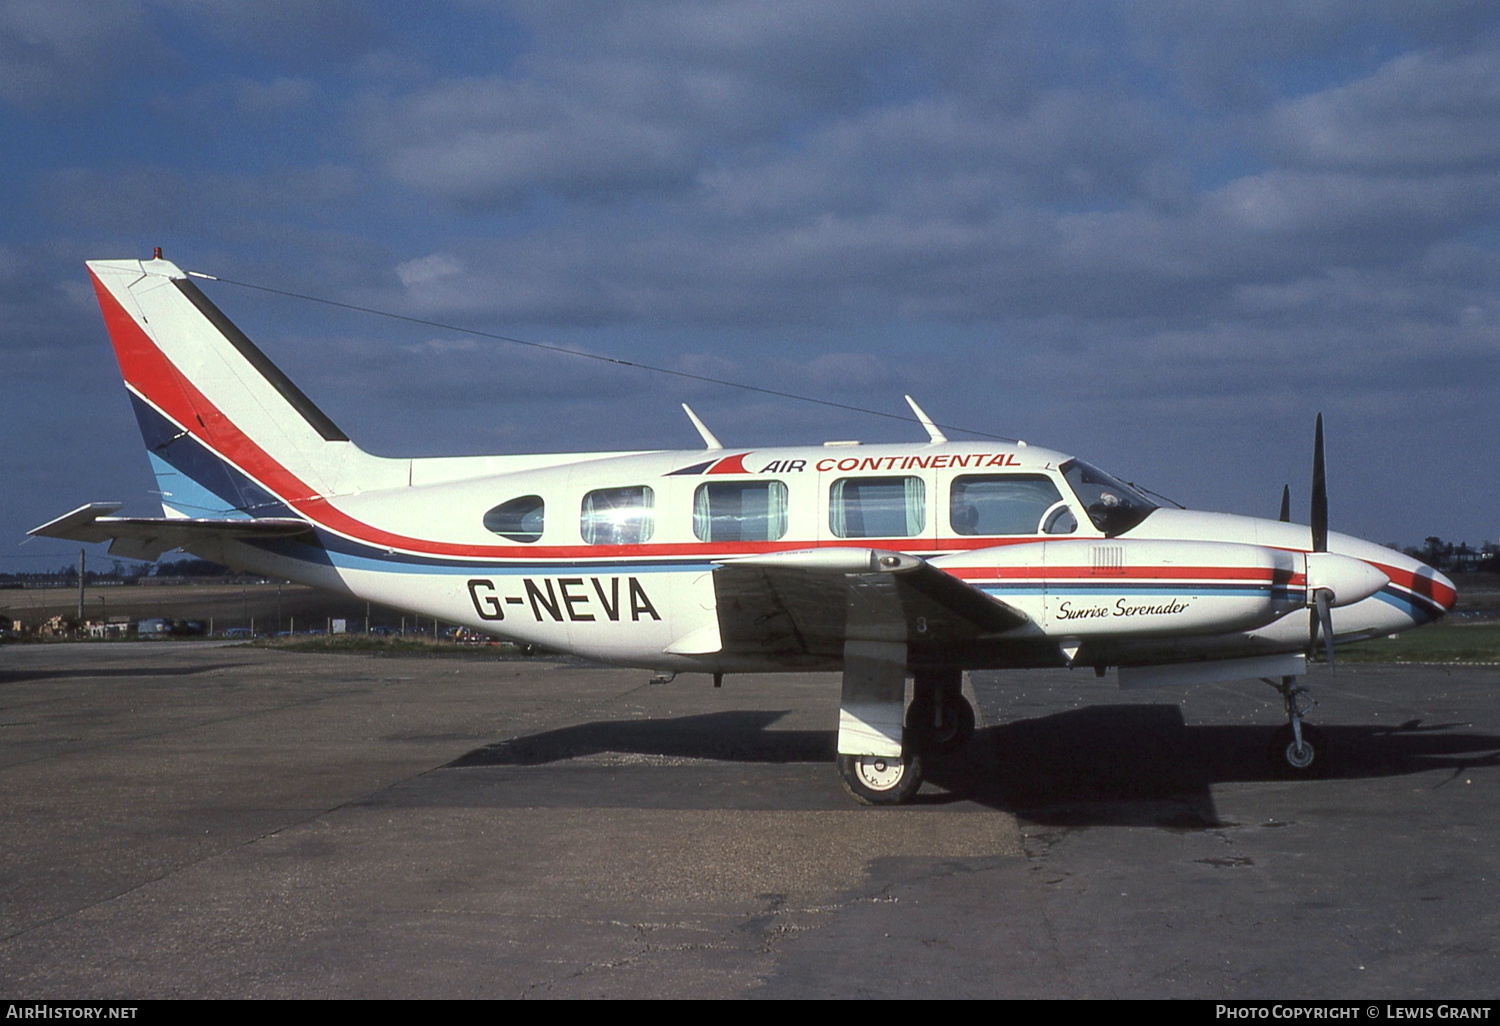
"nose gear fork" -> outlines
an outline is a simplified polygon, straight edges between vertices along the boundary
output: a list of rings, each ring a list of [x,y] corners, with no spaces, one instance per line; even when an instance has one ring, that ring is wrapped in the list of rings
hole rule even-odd
[[[1326,764],[1326,749],[1321,763],[1318,759],[1318,749],[1324,747],[1320,732],[1303,722],[1304,716],[1318,705],[1308,688],[1302,686],[1297,676],[1283,676],[1279,682],[1270,678],[1261,678],[1281,694],[1289,725],[1276,731],[1271,752],[1273,764],[1282,771],[1289,769],[1299,774],[1309,771],[1315,763]]]

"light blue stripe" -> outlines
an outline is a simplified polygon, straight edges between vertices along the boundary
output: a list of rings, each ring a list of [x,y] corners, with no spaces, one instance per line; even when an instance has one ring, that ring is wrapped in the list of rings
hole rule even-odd
[[[993,586],[980,585],[980,590],[992,595],[1087,595],[1127,593],[1134,595],[1163,596],[1181,596],[1187,594],[1208,594],[1218,596],[1245,597],[1264,597],[1270,594],[1280,594],[1290,596],[1301,593],[1301,589],[1274,589],[1269,587],[1249,588],[1198,587],[1188,584],[1175,587],[1122,584],[1076,585],[1059,586],[1041,583],[1031,586],[1017,586],[1013,585]]]
[[[147,452],[164,503],[176,510],[192,516],[226,519],[251,519],[250,514],[233,507],[223,498],[210,491],[193,479],[180,471],[156,454]]]
[[[387,559],[376,559],[328,550],[320,550],[325,559],[312,560],[287,552],[279,553],[304,562],[326,565],[331,563],[336,568],[362,571],[424,575],[477,576],[541,576],[620,574],[640,575],[679,572],[710,572],[715,566],[708,562],[665,566],[654,564],[600,562],[587,564],[564,563],[518,566],[499,564],[440,565],[401,561],[399,554]]]
[[[1394,607],[1418,623],[1430,623],[1442,617],[1441,613],[1435,614],[1424,608],[1416,602],[1399,593],[1394,593],[1384,588],[1374,596],[1383,602]]]

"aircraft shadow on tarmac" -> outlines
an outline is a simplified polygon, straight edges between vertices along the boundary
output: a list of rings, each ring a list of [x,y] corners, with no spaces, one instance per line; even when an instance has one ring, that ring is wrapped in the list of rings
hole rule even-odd
[[[1176,705],[1093,706],[978,730],[969,746],[957,756],[928,758],[925,789],[915,804],[975,803],[1019,815],[1033,822],[1061,825],[1128,825],[1196,829],[1221,825],[1212,799],[1212,784],[1300,779],[1272,757],[1273,726],[1188,726]],[[448,767],[539,766],[605,753],[753,763],[832,763],[837,739],[833,731],[782,731],[769,729],[784,713],[769,711],[733,711],[677,718],[587,723],[503,741],[469,752]],[[1325,778],[1369,779],[1441,770],[1451,772],[1500,765],[1500,736],[1464,729],[1466,724],[1413,721],[1396,726],[1319,725],[1326,752],[1319,775]]]
[[[787,713],[778,711],[728,711],[677,718],[592,722],[499,742],[471,752],[448,764],[452,767],[540,765],[605,753],[626,754],[753,763],[800,763],[833,762],[836,753],[834,733],[821,731],[777,731],[768,729]]]
[[[1214,826],[1219,822],[1211,796],[1211,785],[1253,781],[1378,778],[1441,770],[1452,772],[1500,764],[1500,736],[1460,729],[1467,724],[1426,724],[1413,720],[1397,727],[1318,724],[1322,746],[1315,772],[1298,775],[1275,750],[1275,726],[1185,725],[1178,705],[1093,706],[1010,723],[983,731],[987,759],[930,770],[927,779],[948,789],[955,796],[1015,812],[1033,821],[1066,825],[1109,824],[1184,827]]]
[[[137,678],[187,676],[197,675],[232,667],[234,663],[181,666],[144,666],[80,668],[76,666],[60,669],[42,669],[0,670],[0,685],[54,679],[121,678]]]

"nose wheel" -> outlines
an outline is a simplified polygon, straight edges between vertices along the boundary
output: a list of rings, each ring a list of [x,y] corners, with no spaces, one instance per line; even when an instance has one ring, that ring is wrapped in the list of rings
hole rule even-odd
[[[1327,768],[1327,747],[1322,732],[1314,727],[1303,724],[1298,738],[1290,725],[1278,729],[1274,735],[1270,750],[1270,755],[1274,768],[1289,775],[1300,776],[1317,776]]]
[[[1322,731],[1304,722],[1304,715],[1318,704],[1310,696],[1308,689],[1300,685],[1296,677],[1288,676],[1276,681],[1267,679],[1266,683],[1277,689],[1282,696],[1289,723],[1274,733],[1269,753],[1273,770],[1283,775],[1297,777],[1321,775],[1328,767],[1328,747]]]

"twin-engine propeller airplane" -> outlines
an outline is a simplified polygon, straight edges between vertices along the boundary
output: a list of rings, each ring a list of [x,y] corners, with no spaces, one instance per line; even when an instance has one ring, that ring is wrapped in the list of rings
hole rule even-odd
[[[921,785],[923,756],[958,747],[974,731],[974,712],[961,693],[962,671],[980,668],[1115,667],[1122,687],[1261,678],[1280,690],[1289,720],[1277,749],[1289,768],[1309,769],[1320,757],[1299,678],[1314,646],[1383,636],[1436,619],[1452,606],[1456,591],[1445,576],[1390,549],[1328,531],[1320,417],[1315,448],[1312,526],[1161,507],[1137,489],[1073,457],[1022,443],[950,442],[913,401],[926,443],[726,450],[689,410],[705,450],[400,459],[362,452],[159,251],[155,259],[89,262],[103,316],[162,494],[164,518],[119,517],[120,503],[88,504],[30,533],[85,542],[111,541],[110,553],[150,561],[170,549],[410,610],[489,633],[614,664],[714,675],[803,670],[843,671],[837,766],[846,789],[861,803],[894,804],[909,800]]]

